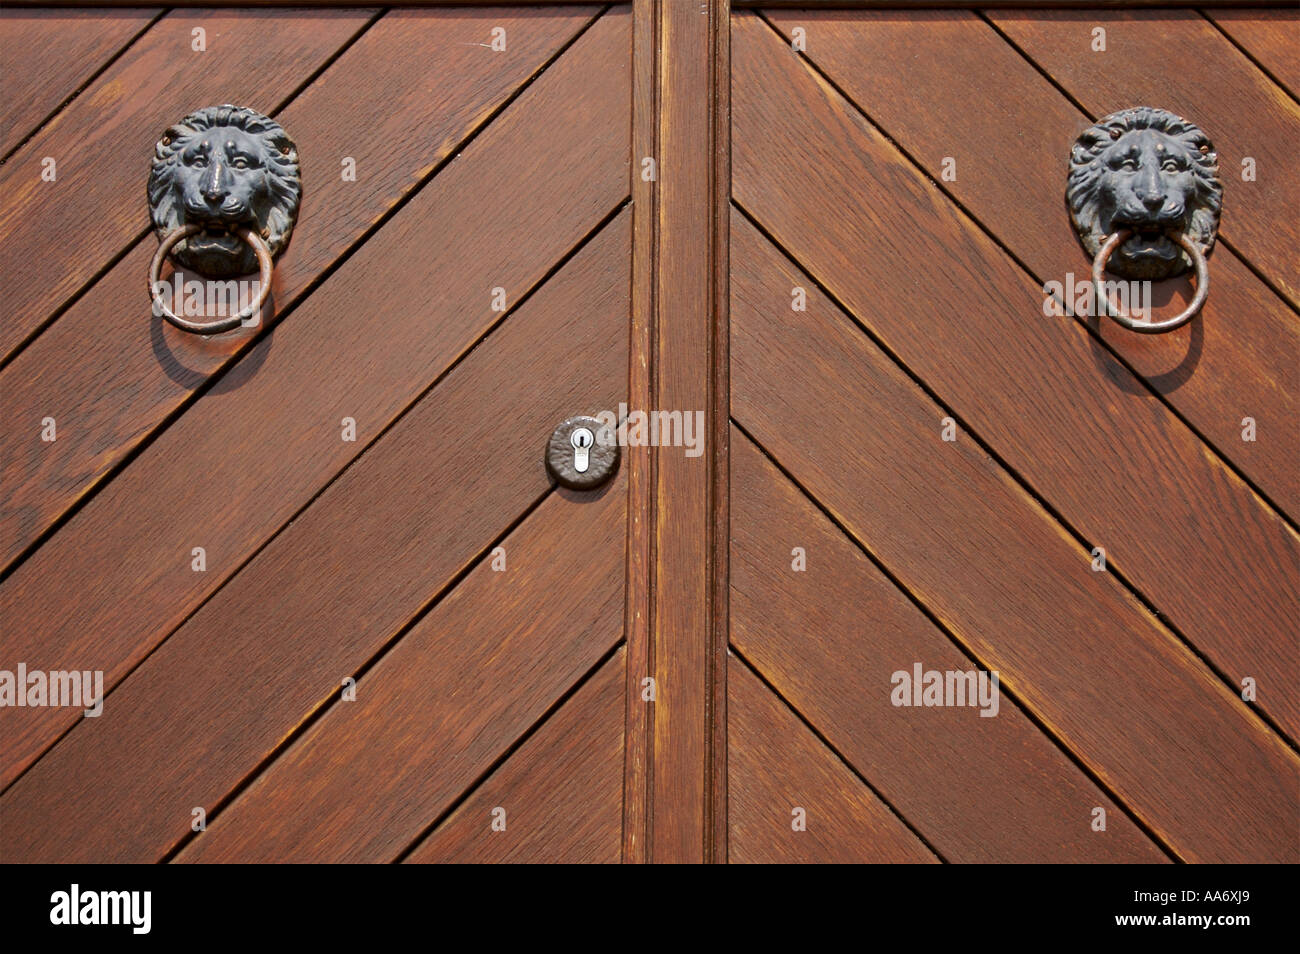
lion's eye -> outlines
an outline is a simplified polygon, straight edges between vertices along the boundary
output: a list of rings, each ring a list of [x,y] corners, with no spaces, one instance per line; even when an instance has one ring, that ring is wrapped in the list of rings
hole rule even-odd
[[[1168,158],[1162,163],[1162,170],[1166,172],[1173,173],[1182,171],[1182,167],[1176,159]]]
[[[202,167],[207,166],[207,156],[200,154],[190,157],[189,161],[191,165]]]
[[[1119,168],[1128,171],[1136,171],[1139,166],[1138,162],[1132,158],[1126,158],[1119,163]]]
[[[244,169],[248,168],[248,161],[242,157],[236,157],[231,164],[235,169]]]

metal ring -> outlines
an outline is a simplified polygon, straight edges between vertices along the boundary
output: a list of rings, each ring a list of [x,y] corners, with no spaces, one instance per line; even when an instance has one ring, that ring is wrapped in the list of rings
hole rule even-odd
[[[1179,327],[1188,321],[1200,311],[1207,299],[1209,287],[1209,274],[1206,258],[1198,245],[1181,232],[1170,236],[1194,261],[1196,273],[1196,289],[1193,299],[1183,311],[1172,318],[1157,322],[1138,322],[1129,315],[1118,312],[1114,307],[1104,289],[1103,276],[1107,262],[1116,248],[1134,233],[1125,229],[1112,234],[1099,250],[1093,264],[1092,277],[1098,305],[1104,303],[1105,313],[1119,324],[1133,331],[1144,334],[1164,333]]]
[[[185,331],[205,335],[217,334],[237,327],[246,319],[260,312],[270,293],[273,264],[271,253],[265,241],[255,232],[243,226],[235,226],[230,230],[252,248],[259,264],[260,286],[257,297],[237,314],[207,323],[192,322],[175,315],[158,294],[162,265],[172,248],[181,241],[204,230],[203,226],[190,224],[176,228],[162,240],[151,262],[149,278],[150,295],[155,307],[169,322]]]

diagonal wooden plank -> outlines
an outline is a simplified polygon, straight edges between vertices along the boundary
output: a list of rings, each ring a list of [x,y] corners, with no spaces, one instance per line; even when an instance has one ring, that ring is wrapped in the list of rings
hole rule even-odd
[[[553,426],[567,416],[615,407],[625,398],[630,225],[626,211],[461,363],[105,700],[106,716],[79,724],[0,799],[0,854],[8,858],[155,861],[189,832],[192,807],[213,808],[367,660],[396,636],[422,605],[452,581],[549,488],[540,455]],[[507,541],[507,572],[484,572],[495,594],[532,583],[536,564],[520,558]],[[598,512],[580,496],[550,505],[571,527]],[[560,550],[584,552],[587,544],[567,538]],[[590,528],[593,538],[616,532],[599,522]],[[609,558],[614,580],[622,580],[621,559]],[[394,848],[394,855],[415,837],[415,830]],[[417,819],[425,825],[437,810]]]
[[[828,87],[755,17],[738,17],[733,25],[733,195],[809,273],[1000,455],[1091,546],[1104,547],[1109,570],[1121,573],[1238,687],[1248,677],[1258,685],[1259,707],[1295,736],[1300,734],[1300,696],[1289,690],[1300,667],[1300,645],[1289,635],[1300,612],[1300,537],[1156,398],[1074,321],[1043,320],[1041,289],[927,181],[837,93]]]
[[[625,649],[620,648],[541,727],[403,860],[408,863],[618,863],[621,853]],[[504,809],[503,828],[493,828],[495,809]]]
[[[291,320],[261,341],[199,401],[0,586],[0,652],[35,669],[103,669],[111,686],[188,615],[498,319],[493,288],[503,288],[506,302],[516,301],[621,204],[627,194],[628,17],[613,10],[590,29],[472,145],[319,288]],[[0,741],[0,780],[8,782],[76,718],[64,709],[9,709],[12,727]],[[345,417],[356,422],[358,441],[342,440]],[[205,549],[205,571],[194,571],[193,548]]]
[[[0,95],[7,107],[0,128],[0,156],[6,155],[63,104],[77,93],[108,61],[140,34],[161,11],[130,8],[118,10],[4,10],[0,15]]]
[[[732,412],[735,419],[976,658],[989,669],[1122,800],[1186,861],[1300,859],[1295,834],[1294,794],[1300,778],[1300,759],[1178,640],[1154,620],[1111,574],[1092,571],[1088,553],[965,433],[952,443],[942,440],[943,419],[951,413],[933,401],[799,272],[788,265],[756,274],[767,284],[760,301],[733,300],[731,339]],[[749,222],[738,216],[732,221],[733,262],[743,241],[760,242]],[[807,288],[807,311],[791,311],[790,287]]]
[[[935,863],[937,859],[918,837],[781,703],[741,661],[728,656],[728,763],[730,860],[737,863]],[[796,828],[795,810],[802,810],[803,828]]]
[[[1295,157],[1300,151],[1300,106],[1199,14],[1189,10],[1165,11],[1115,11],[1101,20],[1094,14],[1078,11],[989,11],[989,19],[1096,118],[1134,104],[1159,106],[1198,123],[1214,142],[1226,183],[1221,235],[1300,308],[1300,177],[1295,176]],[[1092,30],[1102,24],[1106,31],[1106,51],[1092,52]],[[1243,159],[1254,159],[1255,181],[1243,181]],[[1178,50],[1178,65],[1154,69],[1152,63],[1169,63],[1169,50]]]
[[[621,638],[626,486],[620,479],[591,494],[553,494],[503,544],[514,575],[497,574],[485,560],[360,681],[356,703],[335,705],[276,761],[178,857],[185,862],[313,861],[370,862],[391,860],[418,835],[429,819],[441,813]]]
[[[1293,98],[1300,98],[1300,11],[1293,9],[1247,9],[1216,9],[1204,11],[1204,15],[1229,37],[1288,90]]]
[[[314,12],[212,10],[172,12],[155,24],[125,55],[11,157],[0,173],[0,269],[6,276],[7,320],[0,324],[0,356],[6,357],[49,320],[53,313],[149,227],[148,209],[143,197],[149,159],[163,130],[194,109],[228,101],[270,112],[374,16],[374,12],[340,9]],[[56,180],[42,180],[42,159],[56,159]],[[203,30],[204,51],[197,51],[194,30]],[[140,201],[123,202],[123,196],[140,197]]]
[[[787,35],[798,25],[805,30],[808,56],[893,140],[1043,282],[1087,284],[1092,266],[1076,240],[1063,204],[1067,159],[1075,136],[1092,122],[975,13],[937,11],[838,13],[777,11],[770,21]],[[1099,336],[1253,482],[1294,517],[1300,516],[1300,431],[1293,424],[1300,412],[1300,326],[1290,308],[1261,282],[1229,248],[1219,247],[1213,259],[1213,293],[1200,318],[1172,334],[1137,335],[1110,321],[1088,320]],[[1158,283],[1154,292],[1189,297],[1190,282]],[[1254,418],[1258,440],[1242,441],[1242,418]],[[1023,320],[1045,321],[1041,309]],[[1156,310],[1159,315],[1178,306],[1172,301]],[[865,61],[879,68],[860,69]],[[913,55],[924,46],[926,57]]]
[[[297,303],[336,261],[462,143],[496,108],[592,20],[593,10],[561,7],[542,19],[520,9],[397,10],[383,17],[284,110],[278,118],[291,130],[306,164],[306,200],[290,246],[278,260],[273,282],[274,312],[263,317],[269,322]],[[16,423],[0,475],[0,566],[15,558],[191,397],[212,374],[229,365],[262,331],[247,329],[209,338],[185,333],[152,316],[142,283],[156,243],[149,235],[0,373],[0,419]],[[480,43],[495,26],[507,30],[507,50],[499,53]],[[40,423],[48,416],[56,421],[58,440],[42,441]],[[376,111],[373,99],[357,92],[382,89],[385,108]],[[344,159],[355,162],[356,179],[343,178]],[[431,56],[429,37],[433,33],[440,39]]]
[[[977,668],[744,437],[733,434],[732,644],[947,861],[982,863],[1053,862],[1153,863],[1167,860],[1158,847],[1079,768],[1060,752],[1004,693],[992,717],[975,708],[915,708],[894,706],[892,674],[921,664],[924,670],[967,672]],[[773,276],[783,271],[770,248],[755,248],[752,231],[737,248],[736,299],[749,309],[762,297],[760,268]],[[1095,809],[1103,808],[1108,824],[1103,832],[1092,829]],[[802,550],[803,567],[795,572],[792,557],[796,546]]]

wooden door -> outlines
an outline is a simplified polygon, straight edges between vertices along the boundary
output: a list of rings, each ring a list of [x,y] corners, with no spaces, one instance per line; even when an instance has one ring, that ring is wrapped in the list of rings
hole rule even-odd
[[[7,10],[0,18],[7,120],[0,132],[0,259],[7,305],[0,327],[0,673],[102,673],[102,713],[13,697],[0,710],[0,861],[682,861],[1297,861],[1297,380],[1297,18],[1283,10],[999,11],[753,7],[697,0],[521,4]],[[1100,114],[1146,102],[1199,121],[1220,149],[1227,199],[1208,306],[1179,332],[1139,337],[1107,322],[1044,315],[1044,283],[1088,271],[1062,202],[1069,145]],[[258,325],[204,338],[152,317],[144,279],[155,248],[143,189],[156,139],[186,111],[226,101],[272,114],[296,140],[303,175],[303,210]],[[674,440],[627,443],[614,479],[590,492],[557,488],[542,464],[547,438],[564,418],[602,412],[680,422]],[[897,705],[896,673],[998,672],[998,696],[967,706]],[[1160,307],[1177,308],[1191,286],[1171,282]],[[698,444],[677,439],[699,414]]]
[[[1295,76],[1295,19],[1208,16],[1194,11],[795,11],[738,11],[731,22],[730,391],[730,623],[727,668],[730,860],[1159,861],[1296,861],[1297,617],[1297,241],[1300,184],[1288,173],[1300,135]],[[1225,209],[1209,304],[1195,322],[1167,335],[1137,335],[1105,319],[1046,315],[1046,283],[1090,273],[1062,201],[1071,143],[1098,117],[1134,104],[1164,107],[1213,131],[1225,180]],[[928,705],[913,681],[916,673],[998,672],[1001,707]],[[1187,289],[1158,286],[1156,307],[1175,314]],[[1277,174],[1243,177],[1247,156]]]
[[[6,423],[53,418],[58,439],[32,442],[26,425],[6,425],[4,654],[34,670],[103,670],[107,693],[98,719],[69,708],[6,708],[0,854],[15,860],[619,860],[622,850],[626,476],[583,495],[554,488],[541,462],[549,432],[568,416],[614,408],[626,400],[631,282],[631,13],[629,8],[137,11],[5,18],[6,50],[40,29],[72,64],[51,70],[50,116],[5,163]],[[205,339],[150,318],[143,271],[156,245],[142,204],[143,174],[159,132],[195,106],[229,100],[272,112],[296,140],[304,171],[304,214],[275,272],[274,311],[261,326]],[[74,68],[88,51],[59,45],[86,20],[106,35],[90,80]],[[58,157],[58,179],[47,188],[29,184],[44,155]],[[195,29],[206,33],[207,52],[189,50]]]

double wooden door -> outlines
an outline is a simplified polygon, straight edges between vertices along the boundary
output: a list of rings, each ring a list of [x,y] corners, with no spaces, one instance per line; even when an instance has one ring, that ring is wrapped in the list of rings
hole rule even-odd
[[[49,704],[0,707],[0,859],[8,861],[1249,861],[1297,859],[1300,434],[1296,427],[1300,109],[1295,15],[1280,10],[1020,11],[744,8],[696,0],[639,0],[631,5],[8,11],[0,21],[9,121],[0,133],[3,271],[0,670],[102,672],[102,714]],[[1189,116],[1215,137],[1228,196],[1208,306],[1168,336],[1137,336],[1106,321],[1044,315],[1045,283],[1088,271],[1062,200],[1069,145],[1099,115],[1142,103]],[[187,335],[150,314],[144,279],[155,245],[142,196],[153,141],[183,113],[223,101],[273,114],[296,141],[303,169],[303,210],[260,325],[216,336]],[[630,437],[613,480],[591,492],[555,487],[542,463],[548,436],[562,419],[605,411],[675,424],[654,447]],[[900,705],[897,675],[997,672],[999,692],[982,706]]]

